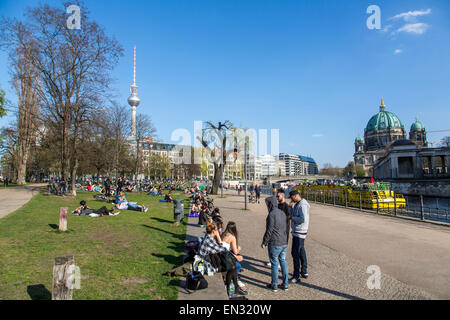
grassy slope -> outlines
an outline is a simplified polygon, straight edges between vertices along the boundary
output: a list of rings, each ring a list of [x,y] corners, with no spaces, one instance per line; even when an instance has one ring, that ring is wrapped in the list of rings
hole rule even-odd
[[[74,299],[177,299],[178,279],[161,276],[164,272],[182,263],[186,226],[185,222],[177,226],[173,225],[173,205],[159,202],[160,197],[149,196],[142,194],[127,194],[127,200],[147,205],[149,209],[147,213],[123,210],[120,215],[113,217],[109,216],[94,218],[69,214],[68,223],[69,232],[62,233],[57,230],[59,218],[59,208],[66,206],[71,211],[78,206],[79,201],[86,199],[90,208],[98,208],[104,205],[110,208],[110,204],[92,200],[92,193],[80,192],[76,198],[49,196],[42,194],[37,195],[21,209],[0,220],[0,299],[15,299],[48,298],[51,291],[53,262],[55,257],[70,255],[74,255],[76,265],[80,267],[81,277],[81,290],[74,290]],[[44,285],[36,287],[31,285]]]

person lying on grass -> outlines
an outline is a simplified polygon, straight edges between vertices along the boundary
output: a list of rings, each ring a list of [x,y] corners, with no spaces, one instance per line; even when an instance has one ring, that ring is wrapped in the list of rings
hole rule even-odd
[[[133,202],[129,202],[126,198],[124,193],[122,190],[116,197],[115,203],[115,207],[118,209],[125,210],[131,210],[136,211],[147,212],[148,210],[147,206],[141,205],[136,204],[138,203]]]
[[[95,210],[97,209],[92,209],[88,207],[86,201],[82,200],[80,203],[81,206],[77,208],[72,212],[79,215],[89,215],[93,214],[103,216],[103,215],[114,216],[120,214],[120,211],[116,212],[114,212],[114,206],[113,208],[109,210],[104,206],[102,208]]]

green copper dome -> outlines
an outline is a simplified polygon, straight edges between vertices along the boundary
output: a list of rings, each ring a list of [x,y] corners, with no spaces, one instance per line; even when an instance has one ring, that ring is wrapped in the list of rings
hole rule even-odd
[[[411,129],[411,131],[416,131],[423,130],[424,128],[423,124],[416,119],[416,121],[412,124]]]
[[[385,106],[383,100],[380,107],[380,111],[370,119],[367,125],[365,130],[366,132],[370,131],[374,131],[390,129],[405,129],[399,118],[394,114],[385,110]]]
[[[364,141],[359,135],[355,140],[355,142],[359,142],[363,143]]]

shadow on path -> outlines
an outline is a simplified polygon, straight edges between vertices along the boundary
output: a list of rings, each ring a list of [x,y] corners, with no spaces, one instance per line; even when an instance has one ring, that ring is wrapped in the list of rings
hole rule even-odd
[[[271,277],[271,273],[270,269],[266,264],[267,261],[264,261],[247,256],[243,256],[245,260],[242,262],[242,266],[249,271],[264,275],[268,277],[268,282],[265,282],[249,277],[244,273],[240,275],[241,278],[250,284],[267,290],[266,286],[270,281]],[[352,295],[329,289],[301,281],[298,285],[300,285],[311,289],[316,290],[330,294],[347,299],[352,300],[364,300],[364,299]],[[264,268],[270,271],[264,271],[259,268]],[[262,265],[254,263],[256,262],[262,263]],[[253,260],[255,262],[249,262]]]
[[[348,294],[325,288],[308,283],[306,283],[301,281],[299,284],[299,285],[307,287],[312,289],[317,290],[330,294],[344,298],[352,300],[365,300],[362,298],[358,297]]]

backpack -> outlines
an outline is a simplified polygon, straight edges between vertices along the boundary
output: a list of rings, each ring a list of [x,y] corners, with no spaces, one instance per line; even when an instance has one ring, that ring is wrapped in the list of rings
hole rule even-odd
[[[188,273],[188,274],[186,278],[186,285],[187,289],[192,290],[200,290],[205,289],[208,287],[208,283],[201,273],[196,271],[195,271]]]
[[[219,253],[219,257],[221,262],[222,270],[223,271],[229,271],[233,269],[235,267],[236,263],[236,259],[232,253],[227,250],[223,252],[221,252]]]

